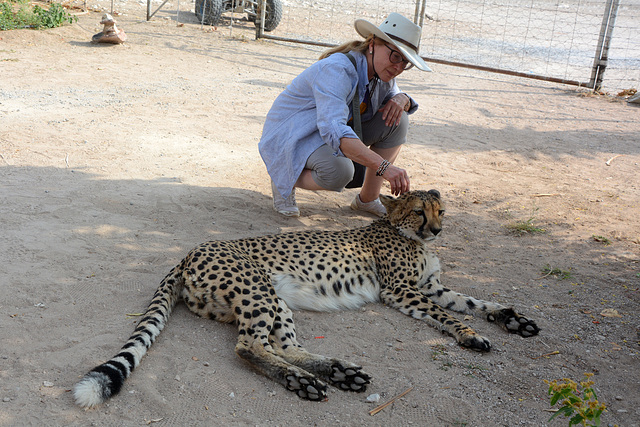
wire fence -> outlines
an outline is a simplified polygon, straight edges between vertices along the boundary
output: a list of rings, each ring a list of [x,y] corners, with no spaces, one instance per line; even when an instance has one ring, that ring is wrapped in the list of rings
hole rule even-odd
[[[353,28],[354,19],[364,18],[377,25],[391,12],[398,12],[423,25],[421,55],[436,62],[470,65],[475,67],[541,77],[570,83],[587,85],[592,78],[594,63],[602,52],[598,51],[604,34],[603,19],[612,0],[430,0],[426,0],[424,9],[413,0],[277,0],[282,2],[283,16],[277,28],[263,35],[268,38],[280,38],[312,44],[337,44],[358,37]],[[609,21],[610,48],[601,65],[607,67],[603,75],[602,90],[612,93],[638,88],[640,84],[640,0],[613,0],[619,4],[613,22]]]
[[[359,38],[353,27],[354,19],[363,18],[377,25],[392,12],[398,12],[423,26],[420,52],[428,61],[476,68],[560,82],[594,87],[594,70],[598,70],[603,79],[599,88],[611,94],[624,92],[631,94],[640,87],[640,0],[266,0],[268,10],[277,1],[280,9],[277,26],[258,36],[328,46]],[[241,26],[243,32],[252,25],[259,0],[138,0],[136,8],[146,3],[148,19],[162,8],[181,22],[202,23],[202,7],[223,11],[211,25],[229,26],[230,32]],[[95,0],[96,2],[121,8],[128,0]],[[607,51],[603,52],[602,42],[610,41]],[[195,12],[195,4],[200,4],[200,19]],[[616,6],[614,15],[607,17],[612,5]],[[66,0],[74,3],[87,0]]]

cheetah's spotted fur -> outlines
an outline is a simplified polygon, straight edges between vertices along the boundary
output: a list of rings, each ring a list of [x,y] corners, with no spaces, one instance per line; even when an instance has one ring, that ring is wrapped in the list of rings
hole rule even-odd
[[[74,397],[79,405],[87,407],[97,405],[116,394],[164,327],[175,304],[181,299],[198,315],[220,321],[237,324],[239,336],[235,352],[267,376],[279,382],[302,398],[312,400],[325,400],[327,395],[326,381],[343,390],[363,392],[371,378],[360,366],[345,361],[309,353],[297,342],[291,309],[325,311],[354,308],[368,302],[381,301],[412,317],[422,320],[451,335],[462,345],[478,351],[489,351],[489,341],[444,311],[442,307],[462,312],[483,314],[488,321],[498,323],[508,331],[526,337],[535,335],[540,331],[534,322],[499,304],[477,299],[451,291],[441,285],[439,260],[426,244],[440,232],[443,210],[437,190],[409,192],[397,198],[380,196],[388,212],[386,217],[363,228],[341,232],[305,231],[230,241],[211,241],[196,247],[162,281],[137,328],[116,356],[91,371],[75,386]]]

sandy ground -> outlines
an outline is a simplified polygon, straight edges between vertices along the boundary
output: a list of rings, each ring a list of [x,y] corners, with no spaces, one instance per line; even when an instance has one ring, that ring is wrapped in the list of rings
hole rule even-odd
[[[328,402],[308,403],[248,368],[234,353],[234,327],[200,319],[179,305],[166,328],[118,396],[102,406],[86,411],[75,406],[69,391],[83,373],[116,353],[137,322],[160,280],[196,243],[312,228],[338,230],[360,226],[373,219],[348,209],[356,190],[335,194],[299,191],[300,219],[283,219],[272,210],[268,176],[256,150],[264,117],[277,93],[319,55],[317,48],[254,40],[252,24],[230,33],[162,19],[146,22],[133,16],[117,17],[130,42],[120,46],[90,45],[91,36],[100,30],[100,13],[89,13],[73,25],[46,31],[0,32],[0,426],[17,425],[316,425],[543,426],[551,415],[544,379],[580,378],[593,371],[599,398],[608,405],[602,425],[638,426],[640,417],[640,266],[639,109],[622,101],[588,95],[574,88],[436,65],[434,73],[406,72],[399,83],[421,103],[398,164],[409,171],[414,189],[439,188],[447,205],[445,230],[433,244],[443,264],[445,284],[461,292],[510,305],[537,321],[543,332],[531,340],[512,336],[476,317],[466,321],[493,342],[494,351],[482,355],[462,348],[432,328],[376,303],[355,311],[335,313],[295,312],[300,341],[311,351],[360,363],[375,377],[367,394],[345,394],[332,388]],[[381,403],[412,387],[408,394],[372,417],[367,395],[378,393]],[[513,234],[506,225],[527,221],[545,232]],[[548,276],[544,269],[559,269],[571,277]]]

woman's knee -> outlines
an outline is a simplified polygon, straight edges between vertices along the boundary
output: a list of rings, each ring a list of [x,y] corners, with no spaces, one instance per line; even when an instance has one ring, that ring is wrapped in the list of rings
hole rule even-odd
[[[404,144],[408,132],[409,124],[408,114],[403,113],[398,125],[387,126],[385,122],[382,118],[382,114],[378,112],[373,119],[363,124],[364,143],[369,146],[374,145],[381,148],[389,148]]]
[[[400,135],[403,140],[406,140],[406,136],[408,132],[409,124],[409,116],[406,112],[401,115],[401,118],[400,122],[397,127],[396,132]]]
[[[349,159],[344,157],[334,157],[331,162],[324,162],[313,170],[313,177],[317,184],[326,189],[332,191],[342,191],[348,183],[352,180],[354,172],[353,162]]]

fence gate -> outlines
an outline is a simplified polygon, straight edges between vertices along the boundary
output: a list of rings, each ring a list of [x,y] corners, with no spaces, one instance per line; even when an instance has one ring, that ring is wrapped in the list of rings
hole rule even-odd
[[[332,46],[359,37],[353,28],[353,22],[360,17],[377,25],[391,12],[401,13],[423,27],[420,52],[428,62],[448,64],[556,82],[615,92],[638,87],[640,83],[640,0],[385,0],[277,0],[283,2],[281,23],[270,32],[262,31],[259,24],[264,21],[271,0],[258,0],[261,4],[256,37],[323,46]]]

